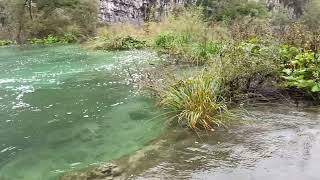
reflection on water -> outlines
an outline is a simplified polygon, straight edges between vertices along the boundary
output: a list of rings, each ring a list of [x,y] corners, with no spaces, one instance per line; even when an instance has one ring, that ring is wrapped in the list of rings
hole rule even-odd
[[[238,125],[227,130],[222,130],[206,136],[201,139],[189,132],[178,130],[173,131],[159,141],[161,145],[148,152],[144,152],[144,156],[136,162],[138,167],[130,172],[135,175],[130,179],[189,179],[248,180],[281,180],[285,179],[296,180],[315,180],[320,179],[319,167],[320,155],[320,111],[319,107],[309,108],[297,108],[294,106],[271,104],[273,105],[261,105],[248,108],[251,120],[244,124]],[[243,119],[250,119],[246,117]]]
[[[57,46],[59,47],[7,48],[0,48],[0,55],[0,180],[39,180],[56,179],[63,172],[81,168],[96,164],[102,161],[113,159],[134,151],[138,149],[159,135],[161,130],[161,120],[147,121],[159,113],[153,105],[152,101],[138,96],[127,74],[129,70],[132,78],[139,78],[139,72],[136,67],[140,67],[150,59],[154,58],[153,54],[139,51],[110,53],[102,52],[88,52],[76,46]]]

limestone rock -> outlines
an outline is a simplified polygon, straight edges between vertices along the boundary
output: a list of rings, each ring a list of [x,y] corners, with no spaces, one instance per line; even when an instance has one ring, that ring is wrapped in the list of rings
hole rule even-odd
[[[100,17],[101,21],[107,24],[122,23],[128,23],[140,25],[144,23],[145,20],[152,16],[158,20],[159,20],[167,15],[169,11],[175,8],[179,7],[184,6],[187,0],[100,0]]]

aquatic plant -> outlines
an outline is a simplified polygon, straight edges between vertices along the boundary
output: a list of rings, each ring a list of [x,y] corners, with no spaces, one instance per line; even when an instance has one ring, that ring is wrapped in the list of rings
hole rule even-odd
[[[189,128],[197,130],[198,129],[205,129],[210,130],[216,128],[214,127],[226,126],[226,122],[228,121],[227,115],[229,114],[227,106],[224,101],[223,97],[221,93],[221,87],[219,82],[212,77],[203,74],[191,79],[182,80],[177,83],[170,86],[162,95],[160,104],[169,111],[173,113],[173,119],[177,118],[178,122],[186,124]]]

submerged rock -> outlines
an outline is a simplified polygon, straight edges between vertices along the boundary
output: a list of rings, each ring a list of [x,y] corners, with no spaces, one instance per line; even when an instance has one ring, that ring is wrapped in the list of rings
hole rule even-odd
[[[111,163],[106,163],[108,164],[104,164],[92,169],[90,169],[86,171],[73,172],[62,177],[61,176],[61,180],[110,180],[119,180],[124,178],[122,176],[121,178],[122,171],[123,172],[122,168],[121,168],[116,165]]]

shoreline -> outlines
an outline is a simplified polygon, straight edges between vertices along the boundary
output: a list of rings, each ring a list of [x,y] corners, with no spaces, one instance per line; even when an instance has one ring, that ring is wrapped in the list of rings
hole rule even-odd
[[[238,131],[241,133],[243,128],[247,131],[251,131],[256,128],[260,128],[258,126],[254,125],[256,120],[250,120],[253,116],[250,119],[251,113],[240,118],[249,118],[244,122],[233,123],[228,129],[220,128],[213,132],[207,131],[208,132],[203,131],[198,134],[189,129],[177,126],[171,126],[160,135],[160,137],[150,142],[145,146],[136,152],[126,155],[118,159],[103,163],[95,167],[91,167],[67,173],[61,176],[60,180],[100,180],[111,179],[115,180],[136,179],[141,175],[151,168],[154,167],[167,159],[175,158],[175,151],[179,152],[182,149],[188,148],[193,151],[191,147],[210,141],[217,139],[225,139],[224,136],[228,137]],[[298,108],[292,99],[289,103],[283,102],[279,102],[258,103],[248,104],[244,109],[248,108],[250,109],[258,107],[258,108],[265,107],[279,107],[299,110],[302,110],[315,107],[307,101],[301,102]],[[215,142],[218,144],[222,143],[219,140]],[[195,155],[198,150],[195,149]]]

